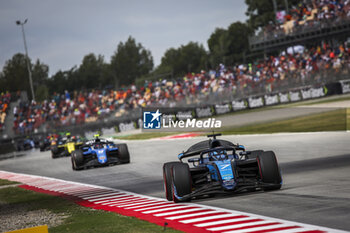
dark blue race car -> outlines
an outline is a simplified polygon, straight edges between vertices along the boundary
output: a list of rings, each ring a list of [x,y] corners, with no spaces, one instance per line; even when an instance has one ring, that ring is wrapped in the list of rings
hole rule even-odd
[[[73,151],[71,155],[72,169],[75,170],[79,170],[90,167],[105,166],[113,164],[117,164],[128,163],[130,162],[130,157],[127,145],[125,144],[115,144],[110,141],[96,137],[95,139],[87,141],[81,146],[80,146],[78,150]]]
[[[179,162],[169,162],[164,164],[163,169],[164,185],[167,200],[176,202],[183,201],[189,201],[193,198],[221,193],[252,191],[257,189],[261,189],[265,191],[280,189],[282,185],[282,179],[276,157],[273,151],[266,151],[260,150],[250,151],[246,151],[244,146],[236,144],[225,140],[215,139],[222,134],[213,134],[207,136],[211,138],[193,145],[185,152],[178,154]],[[188,157],[188,161],[191,165],[182,161]]]

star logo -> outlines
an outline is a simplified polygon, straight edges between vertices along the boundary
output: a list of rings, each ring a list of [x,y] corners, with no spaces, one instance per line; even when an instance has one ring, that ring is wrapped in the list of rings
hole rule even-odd
[[[151,114],[153,117],[151,121],[152,122],[157,119],[157,121],[159,121],[159,117],[163,114],[159,113],[159,109],[156,109],[158,110],[154,113],[151,113]]]

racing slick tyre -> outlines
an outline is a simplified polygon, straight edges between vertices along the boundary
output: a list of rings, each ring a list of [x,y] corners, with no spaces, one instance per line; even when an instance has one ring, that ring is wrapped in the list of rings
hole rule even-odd
[[[39,145],[40,150],[42,153],[45,149],[45,145],[44,142],[40,142]]]
[[[177,163],[173,165],[171,170],[172,172],[173,190],[172,188],[173,200],[175,202],[186,201],[190,201],[190,198],[186,199],[180,199],[177,197],[183,197],[186,195],[190,194],[192,190],[192,180],[190,171],[189,166],[187,163]]]
[[[74,151],[73,151],[71,155],[72,169],[75,170],[81,170],[80,166],[82,166],[84,161],[83,160],[83,155],[81,151],[80,150],[76,150]]]
[[[57,158],[58,157],[57,153],[58,155],[58,150],[57,146],[52,146],[51,150],[51,154],[53,159]]]
[[[163,165],[163,172],[164,186],[166,199],[169,201],[173,201],[172,184],[172,179],[171,170],[173,165],[181,162],[168,162]]]
[[[118,157],[122,164],[123,163],[130,163],[130,157],[127,145],[125,144],[119,144],[117,145],[118,149]]]
[[[261,178],[261,181],[266,184],[268,184],[268,186],[263,186],[263,190],[265,191],[274,190],[280,189],[282,185],[282,180],[280,172],[275,154],[273,151],[267,151],[260,154],[257,157],[257,159],[258,165]]]
[[[247,159],[256,159],[258,155],[262,154],[264,151],[262,150],[253,150],[255,151],[251,151],[249,152],[251,153],[247,154],[246,158],[247,156]]]

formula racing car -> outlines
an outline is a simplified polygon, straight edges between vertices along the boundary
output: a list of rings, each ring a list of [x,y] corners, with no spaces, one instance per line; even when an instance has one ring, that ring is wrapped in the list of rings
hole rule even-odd
[[[244,146],[225,140],[215,139],[222,134],[207,135],[210,139],[195,144],[186,151],[178,155],[180,162],[169,162],[164,164],[163,169],[163,173],[165,193],[167,200],[176,202],[185,201],[189,201],[194,198],[209,196],[220,193],[240,192],[258,190],[276,190],[281,188],[282,184],[282,179],[276,157],[273,151],[254,150],[255,151],[246,151]],[[183,162],[184,158],[189,158],[187,163]]]
[[[73,138],[69,132],[68,134],[67,132],[66,137],[61,138],[57,138],[57,140],[53,140],[51,144],[51,152],[52,158],[56,158],[66,156],[70,156],[72,152],[80,147],[83,143],[83,142],[80,137],[77,137],[73,136]]]
[[[116,164],[129,163],[130,161],[130,157],[127,145],[125,144],[115,144],[112,142],[105,139],[100,138],[96,134],[95,138],[86,142],[78,149],[72,152],[71,158],[72,166],[72,170],[80,170],[84,168],[99,166],[104,166],[112,164]]]

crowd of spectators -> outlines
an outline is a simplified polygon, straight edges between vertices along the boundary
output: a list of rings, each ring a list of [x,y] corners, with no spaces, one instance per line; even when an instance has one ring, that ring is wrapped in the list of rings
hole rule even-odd
[[[8,92],[4,93],[1,93],[0,96],[0,132],[3,131],[4,127],[5,119],[8,113],[8,109],[11,101],[11,94]]]
[[[262,35],[266,38],[274,37],[278,37],[282,35],[286,35],[303,30],[307,30],[311,28],[320,27],[324,23],[336,22],[341,22],[345,20],[350,20],[350,0],[304,0],[296,6],[295,6],[290,9],[288,13],[284,11],[279,11],[276,16],[276,21],[269,24],[262,29]]]
[[[48,123],[50,127],[57,127],[61,126],[95,121],[99,118],[103,117],[111,112],[115,110],[114,98],[113,97],[114,92],[105,90],[101,91],[97,90],[91,91],[83,91],[71,93],[66,91],[64,94],[54,93],[52,99],[38,103],[34,101],[30,103],[26,102],[21,102],[18,108],[14,108],[14,112],[15,118],[13,127],[16,133],[20,134],[32,132],[39,128],[44,123]]]
[[[238,98],[253,94],[273,92],[285,88],[322,82],[324,77],[335,77],[343,72],[350,73],[350,49],[345,43],[333,48],[326,44],[292,53],[283,53],[278,56],[272,56],[254,63],[226,67],[221,64],[216,70],[202,71],[198,73],[189,73],[185,77],[174,80],[163,80],[146,82],[140,87],[133,85],[117,90],[99,90],[67,92],[61,94],[55,93],[51,99],[41,102],[21,103],[19,107],[14,109],[15,117],[14,128],[17,133],[25,133],[34,131],[44,123],[54,127],[91,122],[106,117],[119,117],[133,109],[149,106],[164,106],[171,107],[206,103],[221,101],[225,98]]]

